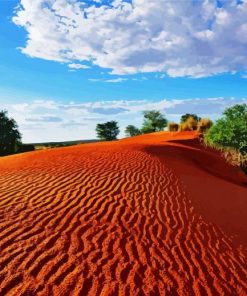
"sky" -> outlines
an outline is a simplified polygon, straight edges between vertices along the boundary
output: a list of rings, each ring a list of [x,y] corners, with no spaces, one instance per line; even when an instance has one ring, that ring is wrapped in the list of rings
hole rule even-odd
[[[112,120],[118,121],[121,131],[120,137],[124,137],[124,129],[129,123],[140,127],[142,123],[142,111],[156,109],[161,111],[171,121],[178,121],[183,113],[195,113],[203,117],[218,118],[226,108],[238,103],[247,103],[247,0],[220,1],[202,0],[171,1],[163,0],[97,0],[93,1],[63,0],[0,0],[0,109],[5,109],[17,122],[25,143],[35,142],[92,139],[96,138],[95,130],[96,124]]]

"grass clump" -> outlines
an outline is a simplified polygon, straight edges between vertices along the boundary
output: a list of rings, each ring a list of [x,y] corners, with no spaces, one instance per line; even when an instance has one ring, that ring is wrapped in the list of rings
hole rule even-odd
[[[197,130],[197,126],[198,122],[194,117],[190,116],[183,122],[181,122],[179,129],[179,131],[193,131]]]
[[[179,124],[178,124],[174,122],[169,122],[168,126],[168,130],[171,132],[177,132],[179,129]]]

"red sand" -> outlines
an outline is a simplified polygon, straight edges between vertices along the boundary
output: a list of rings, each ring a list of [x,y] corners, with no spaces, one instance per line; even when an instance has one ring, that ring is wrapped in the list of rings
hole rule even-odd
[[[101,143],[35,152],[1,158],[0,164],[0,295],[123,295],[247,295],[246,269],[247,241],[247,224],[244,216],[247,212],[247,199],[246,178],[239,170],[228,165],[214,152],[202,148],[197,144],[196,133],[181,133],[173,134],[164,132],[127,139],[112,143]]]

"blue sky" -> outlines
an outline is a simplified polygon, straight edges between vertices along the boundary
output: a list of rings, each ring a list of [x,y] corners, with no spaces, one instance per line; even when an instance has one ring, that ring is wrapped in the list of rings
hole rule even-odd
[[[141,125],[141,111],[150,108],[159,109],[167,115],[168,119],[178,121],[182,113],[190,110],[215,119],[220,115],[224,108],[235,103],[246,102],[247,78],[247,3],[232,1],[231,5],[213,1],[202,1],[198,4],[189,1],[185,2],[167,1],[165,6],[163,0],[107,1],[65,1],[32,1],[28,0],[16,1],[0,1],[0,95],[1,109],[7,109],[19,124],[25,142],[83,139],[95,138],[95,123],[113,119],[118,120],[122,131],[127,124]],[[188,9],[191,13],[188,18]]]

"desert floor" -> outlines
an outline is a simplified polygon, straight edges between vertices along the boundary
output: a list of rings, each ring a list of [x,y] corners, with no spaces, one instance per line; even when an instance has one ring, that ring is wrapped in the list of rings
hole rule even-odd
[[[247,180],[243,173],[227,164],[216,152],[204,148],[198,144],[195,133],[169,133],[161,132],[122,140],[112,143],[85,144],[71,147],[40,151],[0,158],[0,295],[83,295],[212,295],[247,295],[247,217]]]

